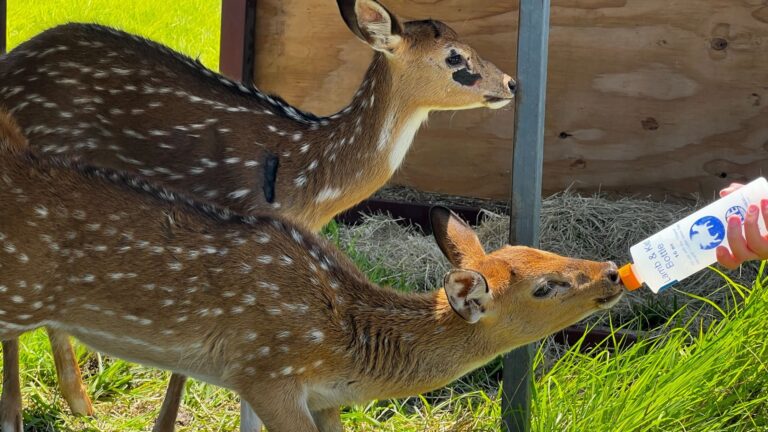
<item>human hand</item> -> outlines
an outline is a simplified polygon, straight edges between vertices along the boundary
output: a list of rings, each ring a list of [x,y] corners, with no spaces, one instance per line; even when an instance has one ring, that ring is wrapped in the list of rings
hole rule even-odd
[[[717,260],[723,266],[730,269],[735,269],[745,261],[768,259],[768,235],[760,234],[759,222],[762,212],[762,218],[766,226],[768,226],[768,198],[761,200],[760,205],[751,204],[747,210],[742,231],[742,224],[739,216],[733,215],[728,219],[727,236],[730,249],[720,245],[716,251]],[[719,192],[721,197],[730,194],[744,185],[734,183]]]

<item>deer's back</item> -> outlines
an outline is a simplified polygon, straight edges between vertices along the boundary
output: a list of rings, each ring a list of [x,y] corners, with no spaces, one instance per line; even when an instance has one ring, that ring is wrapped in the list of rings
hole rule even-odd
[[[197,62],[166,47],[133,35],[97,25],[69,24],[48,30],[19,46],[0,61],[0,102],[13,113],[35,149],[46,154],[75,156],[91,164],[138,173],[166,186],[243,211],[252,211],[280,206],[290,215],[295,198],[281,191],[273,191],[283,196],[269,197],[267,167],[278,164],[284,169],[290,169],[291,159],[281,157],[299,139],[309,139],[319,126],[320,119],[292,108],[280,100],[245,87],[210,71]]]
[[[62,169],[3,163],[4,176],[0,181],[0,198],[4,204],[0,212],[0,266],[0,302],[4,322],[29,330],[43,324],[61,328],[108,352],[145,363],[179,369],[203,377],[195,367],[203,357],[224,369],[236,361],[269,375],[291,365],[296,369],[312,366],[294,361],[319,355],[341,357],[348,340],[342,328],[348,306],[355,304],[367,289],[378,292],[343,255],[317,236],[280,219],[262,216],[240,217],[218,207],[192,201],[134,177],[117,175],[113,181],[105,178],[107,170],[93,169],[85,176]],[[162,364],[171,347],[186,354],[174,364]],[[231,364],[216,364],[219,354]]]

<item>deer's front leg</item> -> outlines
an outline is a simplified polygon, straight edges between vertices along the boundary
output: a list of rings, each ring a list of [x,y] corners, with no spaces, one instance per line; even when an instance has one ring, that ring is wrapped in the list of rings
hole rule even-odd
[[[55,366],[60,389],[73,414],[80,415],[91,416],[94,412],[91,400],[87,394],[86,389],[83,383],[81,373],[75,355],[73,347],[67,334],[51,328],[46,328],[50,343],[52,348]]]
[[[177,417],[187,377],[179,374],[173,373],[170,378],[166,393],[160,412],[153,428],[153,432],[173,432],[175,428],[175,424]]]
[[[343,426],[341,421],[339,407],[316,411],[312,411],[312,415],[317,426],[320,432],[343,432]]]
[[[262,422],[251,406],[243,399],[241,399],[240,420],[240,432],[261,432],[263,426]]]
[[[3,432],[23,432],[23,427],[21,407],[21,396],[19,372],[19,343],[18,338],[2,341],[3,355],[3,381],[2,394],[0,397],[0,426]]]
[[[294,381],[270,380],[268,387],[260,385],[254,385],[239,392],[243,401],[247,402],[259,416],[269,432],[320,432],[313,419],[312,414],[308,408],[305,394]]]

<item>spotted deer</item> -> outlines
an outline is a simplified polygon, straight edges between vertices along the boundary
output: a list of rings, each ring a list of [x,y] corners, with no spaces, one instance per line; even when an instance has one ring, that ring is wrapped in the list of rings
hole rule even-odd
[[[310,231],[277,215],[239,215],[226,208],[197,200],[155,184],[141,176],[57,157],[41,158],[26,150],[18,135],[0,127],[0,202],[11,204],[0,206],[0,337],[5,351],[4,376],[17,375],[16,338],[23,333],[43,326],[70,333],[95,349],[136,362],[170,370],[234,390],[253,407],[271,432],[342,431],[338,406],[381,398],[402,397],[440,387],[514,347],[533,341],[617,303],[623,292],[614,263],[573,259],[526,247],[509,245],[487,254],[471,228],[445,208],[434,208],[430,215],[436,242],[454,268],[445,275],[443,287],[429,293],[404,293],[371,283],[341,251]],[[4,427],[14,420],[3,416]]]
[[[347,107],[327,118],[306,113],[278,98],[205,69],[201,64],[152,41],[99,25],[70,24],[51,29],[20,45],[0,60],[0,102],[13,112],[36,152],[42,155],[75,157],[87,163],[138,174],[166,187],[248,214],[268,208],[316,232],[335,215],[369,196],[392,176],[403,160],[416,133],[431,111],[468,109],[477,107],[500,108],[512,101],[516,82],[480,56],[446,24],[432,20],[402,22],[375,0],[337,0],[341,16],[353,34],[374,49],[374,56],[360,87]],[[90,402],[82,389],[67,337],[50,331],[63,392],[75,413],[91,414]],[[171,429],[184,378],[173,376],[169,402],[162,411],[158,431]]]

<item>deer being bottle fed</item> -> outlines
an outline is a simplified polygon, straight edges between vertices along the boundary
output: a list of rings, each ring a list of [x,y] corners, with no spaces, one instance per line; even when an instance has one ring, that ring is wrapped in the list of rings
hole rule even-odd
[[[637,289],[644,283],[655,293],[659,293],[716,261],[716,247],[729,245],[726,235],[727,220],[732,216],[740,216],[743,222],[749,204],[759,203],[761,199],[768,197],[768,181],[761,177],[635,245],[630,250],[633,262],[622,267],[619,271],[622,280],[629,291]],[[763,234],[767,231],[764,222],[760,219],[760,229]]]
[[[330,241],[274,214],[239,216],[229,209],[174,192],[137,175],[90,165],[64,157],[37,158],[12,120],[0,111],[0,203],[0,309],[0,339],[3,345],[3,388],[12,388],[15,399],[0,398],[0,426],[4,432],[21,432],[18,336],[42,326],[58,329],[109,355],[194,377],[236,391],[264,422],[269,432],[343,432],[339,406],[414,395],[441,387],[514,348],[532,342],[615,305],[624,294],[615,264],[570,258],[527,247],[507,245],[487,254],[472,228],[446,208],[434,207],[429,216],[436,243],[453,268],[443,278],[443,286],[428,293],[406,293],[374,284]]]

